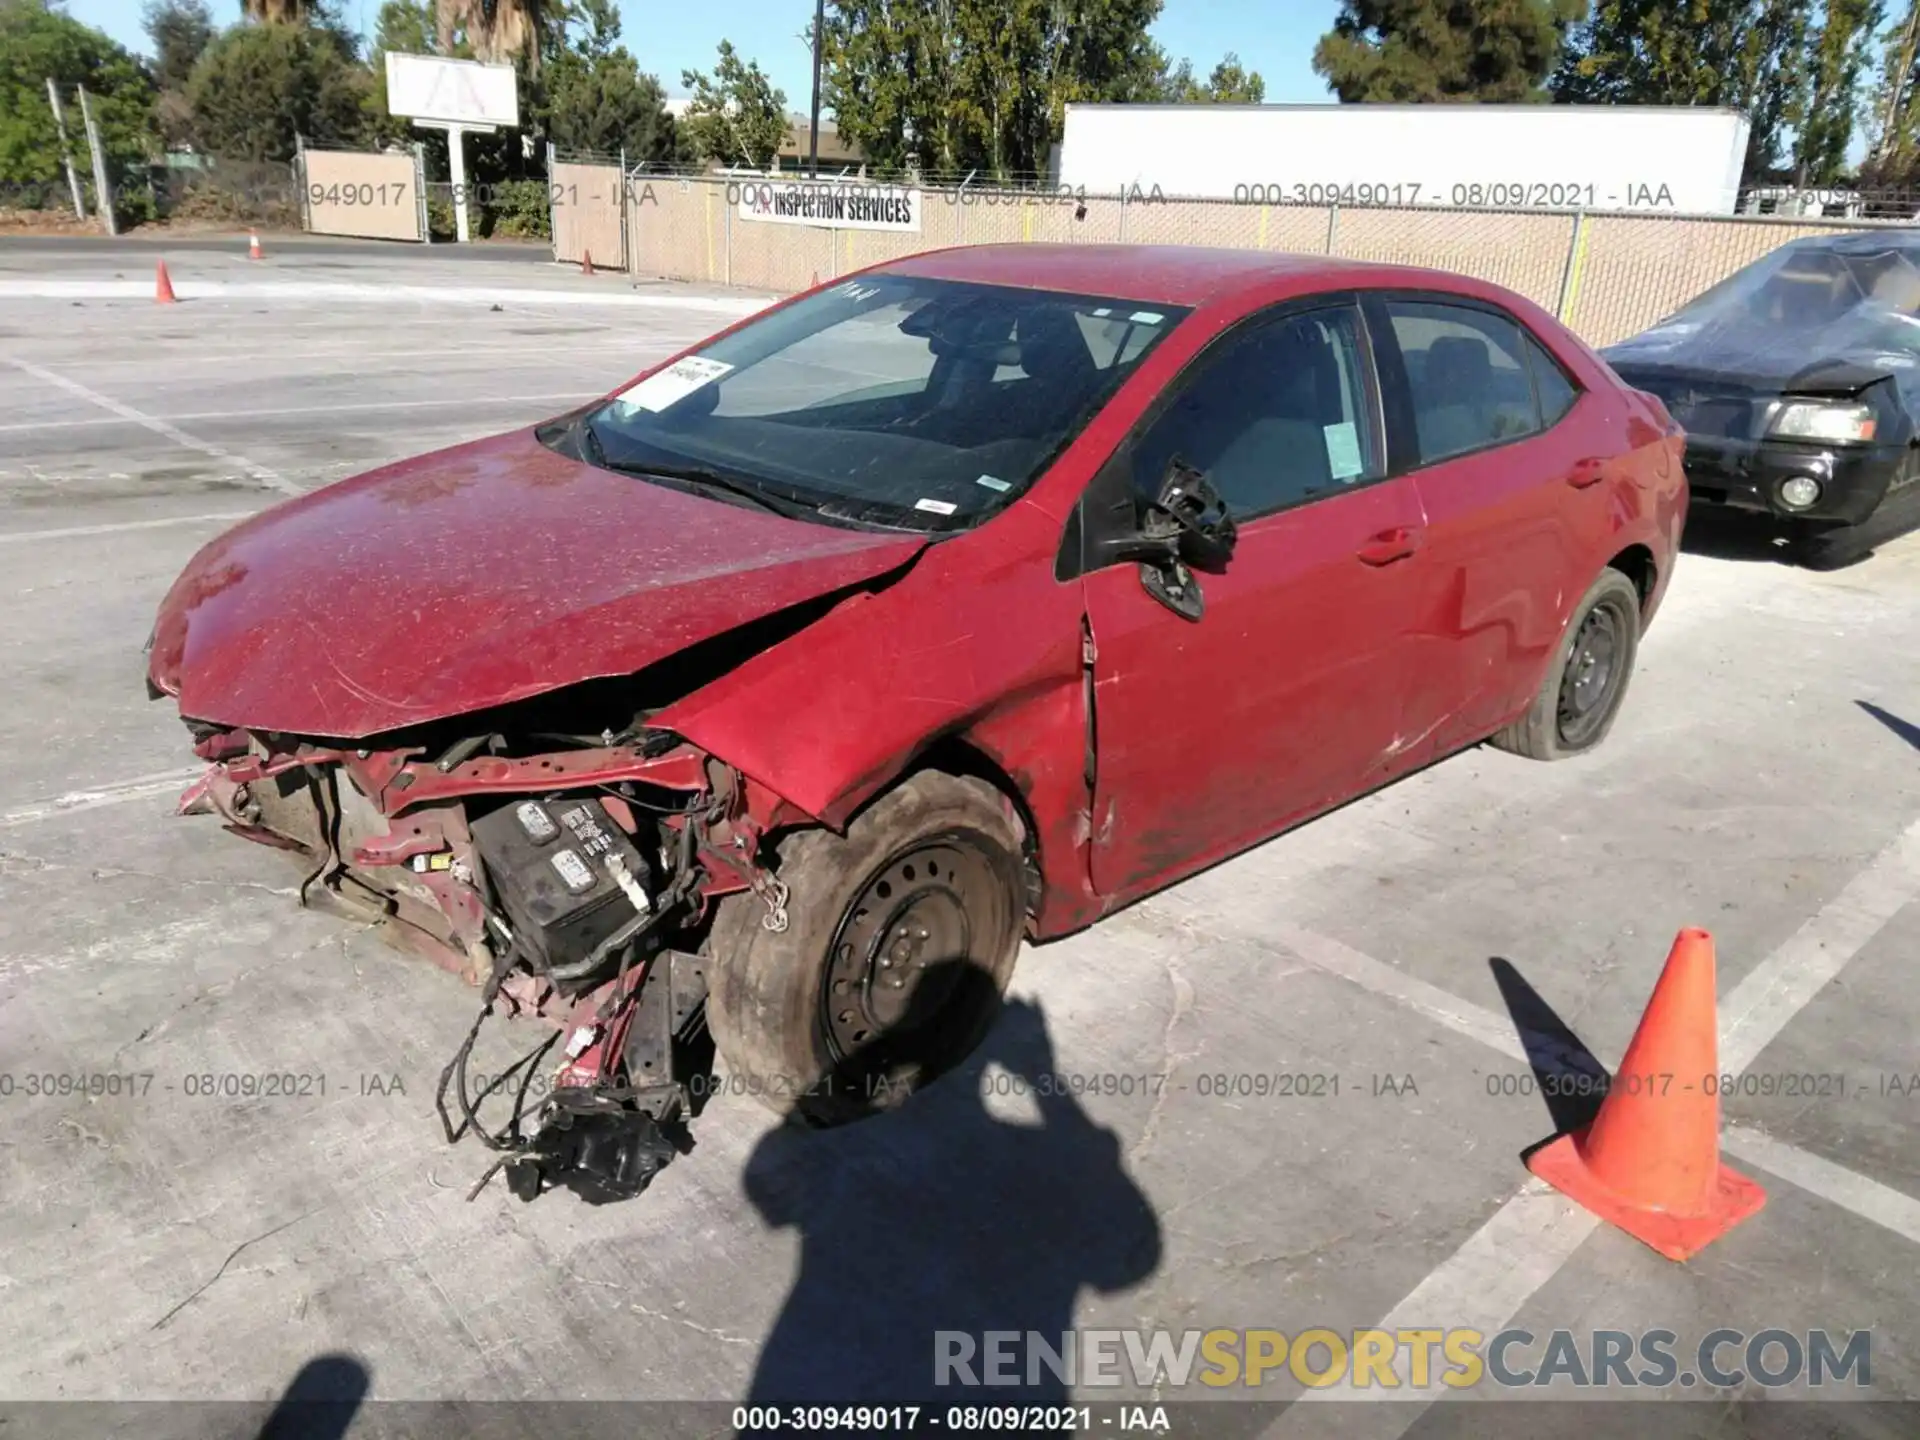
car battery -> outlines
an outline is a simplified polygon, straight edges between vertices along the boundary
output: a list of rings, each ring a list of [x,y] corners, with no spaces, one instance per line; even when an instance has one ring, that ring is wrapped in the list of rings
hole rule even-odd
[[[611,936],[650,909],[653,881],[652,871],[631,837],[613,822],[599,802],[590,798],[560,798],[512,801],[471,822],[470,830],[496,897],[524,955],[563,981],[584,980],[600,967],[594,952]]]

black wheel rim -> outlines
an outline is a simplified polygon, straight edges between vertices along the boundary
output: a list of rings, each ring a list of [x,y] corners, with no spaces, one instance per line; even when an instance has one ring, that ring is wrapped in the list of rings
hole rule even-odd
[[[1563,744],[1576,747],[1590,741],[1603,728],[1616,700],[1626,670],[1627,620],[1613,603],[1605,602],[1595,606],[1581,621],[1563,669],[1558,700],[1558,724]]]
[[[870,876],[845,910],[833,935],[821,1001],[821,1027],[833,1060],[868,1074],[893,1068],[923,1049],[914,1038],[966,1031],[972,1016],[964,1012],[982,1004],[978,981],[992,961],[975,950],[994,927],[975,918],[992,915],[1000,882],[988,856],[961,836],[925,840],[893,856]]]

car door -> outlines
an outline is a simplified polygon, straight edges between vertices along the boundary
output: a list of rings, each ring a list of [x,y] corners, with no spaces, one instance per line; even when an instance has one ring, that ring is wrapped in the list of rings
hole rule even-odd
[[[1494,305],[1436,293],[1369,295],[1366,305],[1393,433],[1426,515],[1427,547],[1419,603],[1423,621],[1410,641],[1406,723],[1426,754],[1442,753],[1487,733],[1529,699],[1572,605],[1593,578],[1595,548],[1607,527],[1606,479],[1619,448],[1608,420],[1609,398],[1583,392],[1544,346],[1513,315]]]
[[[1395,668],[1418,582],[1423,515],[1411,481],[1389,478],[1374,369],[1359,308],[1350,300],[1282,308],[1229,331],[1202,353],[1098,476],[1083,508],[1123,487],[1132,497],[1153,495],[1176,457],[1206,473],[1239,525],[1238,546],[1222,573],[1199,576],[1206,609],[1197,621],[1182,618],[1146,591],[1139,563],[1112,564],[1084,575],[1094,716],[1093,881],[1102,894],[1124,899],[1261,838],[1366,787],[1400,736],[1400,697]]]

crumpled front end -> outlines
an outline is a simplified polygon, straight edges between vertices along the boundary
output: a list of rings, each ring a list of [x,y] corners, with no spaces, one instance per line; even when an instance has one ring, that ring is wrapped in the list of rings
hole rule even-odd
[[[439,963],[483,990],[481,1015],[440,1079],[440,1111],[450,1142],[471,1132],[496,1152],[516,1192],[528,1198],[556,1182],[599,1200],[636,1193],[685,1143],[690,1084],[711,1054],[702,1030],[706,962],[699,949],[716,900],[751,888],[762,892],[770,925],[785,924],[784,895],[757,861],[767,830],[796,818],[780,798],[670,732],[645,728],[534,754],[496,734],[464,737],[450,744],[344,748],[326,741],[196,725],[196,749],[211,765],[181,800],[183,813],[215,813],[231,831],[303,858],[300,900],[380,924],[388,938]],[[507,1076],[479,1086],[465,1072],[482,1021],[496,1010],[543,1019],[555,1027],[526,1059],[525,1080],[557,1043],[563,1055],[530,1128],[517,1105],[503,1130],[482,1125],[478,1106]]]

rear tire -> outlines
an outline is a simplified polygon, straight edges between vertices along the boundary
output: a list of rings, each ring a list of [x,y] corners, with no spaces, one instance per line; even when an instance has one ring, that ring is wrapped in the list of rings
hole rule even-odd
[[[768,905],[753,893],[730,896],[721,901],[707,945],[713,957],[707,1021],[733,1082],[791,1120],[816,1127],[847,1122],[901,1104],[909,1093],[966,1059],[992,1026],[1017,957],[1025,921],[1020,829],[1011,803],[983,780],[926,770],[913,776],[858,815],[843,838],[821,829],[793,833],[778,844],[778,879],[788,887],[786,931],[767,930]]]
[[[1493,746],[1543,762],[1564,759],[1596,748],[1609,731],[1625,697],[1637,651],[1641,622],[1641,595],[1631,578],[1610,567],[1598,578],[1576,606],[1528,713],[1491,737]]]

